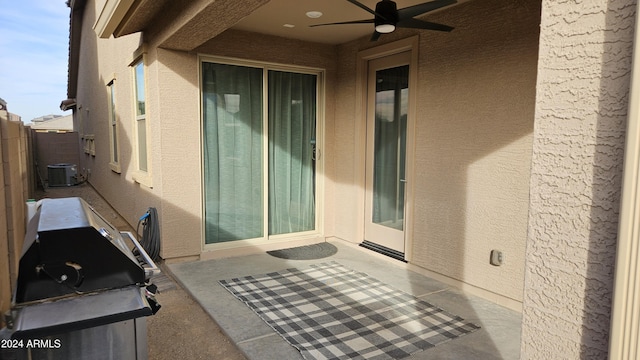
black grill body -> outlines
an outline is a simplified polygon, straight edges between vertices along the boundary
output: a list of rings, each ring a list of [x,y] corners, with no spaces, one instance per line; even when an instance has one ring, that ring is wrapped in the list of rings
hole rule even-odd
[[[33,341],[61,346],[36,348],[0,349],[0,359],[15,360],[45,359],[50,360],[73,360],[96,359],[115,360],[126,359],[147,360],[146,317],[154,314],[160,307],[155,298],[155,286],[148,284],[150,277],[161,272],[131,232],[120,232],[81,198],[41,199],[39,207],[28,225],[19,266],[18,277],[10,312],[5,317],[8,326],[0,330],[0,340]],[[136,255],[129,249],[135,245]]]
[[[29,223],[19,267],[17,286],[13,301],[17,304],[72,294],[79,294],[108,289],[119,288],[134,284],[142,285],[145,281],[145,272],[130,250],[119,232],[81,198],[45,199],[39,211]]]

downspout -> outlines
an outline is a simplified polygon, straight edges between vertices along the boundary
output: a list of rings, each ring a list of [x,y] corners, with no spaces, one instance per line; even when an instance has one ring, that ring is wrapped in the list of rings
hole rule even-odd
[[[636,3],[635,31],[633,43],[632,68],[631,75],[624,161],[624,166],[618,234],[615,275],[609,345],[609,359],[622,360],[633,360],[640,359],[640,243],[640,107],[640,3]]]

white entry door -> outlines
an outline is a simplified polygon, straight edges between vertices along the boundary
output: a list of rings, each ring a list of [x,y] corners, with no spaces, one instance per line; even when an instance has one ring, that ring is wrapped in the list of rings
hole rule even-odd
[[[394,55],[368,61],[367,116],[367,135],[365,225],[365,246],[377,248],[397,258],[404,259],[405,247],[405,195],[406,177],[407,118],[409,106],[409,75],[410,51]]]

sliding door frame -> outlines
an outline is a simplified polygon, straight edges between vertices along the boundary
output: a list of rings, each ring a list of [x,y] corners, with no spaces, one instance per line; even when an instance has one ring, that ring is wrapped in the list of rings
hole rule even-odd
[[[203,55],[198,55],[198,87],[200,104],[201,162],[202,173],[201,184],[201,192],[202,236],[201,243],[203,252],[208,251],[239,248],[250,246],[258,246],[298,240],[318,239],[323,237],[324,227],[324,158],[323,154],[324,136],[325,101],[325,69],[273,63],[253,61],[244,59]],[[205,226],[206,212],[204,198],[205,177],[204,118],[202,78],[202,71],[203,63],[212,63],[257,68],[263,69],[262,99],[263,109],[262,153],[263,195],[263,236],[258,238],[238,240],[207,244]],[[314,75],[316,76],[316,149],[315,178],[316,184],[314,196],[315,208],[315,219],[314,230],[276,235],[269,235],[268,209],[269,205],[268,199],[269,143],[268,118],[269,113],[268,92],[269,85],[268,81],[269,71],[278,71]]]

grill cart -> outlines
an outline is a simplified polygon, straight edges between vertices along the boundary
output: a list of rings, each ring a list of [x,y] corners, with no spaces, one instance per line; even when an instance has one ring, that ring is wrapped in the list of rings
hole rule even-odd
[[[147,359],[146,317],[154,314],[160,307],[154,299],[155,286],[148,283],[150,277],[160,271],[130,232],[119,232],[81,198],[44,199],[28,225],[10,314],[6,317],[8,326],[0,332],[0,359]],[[136,249],[135,254],[129,247],[127,241]]]

